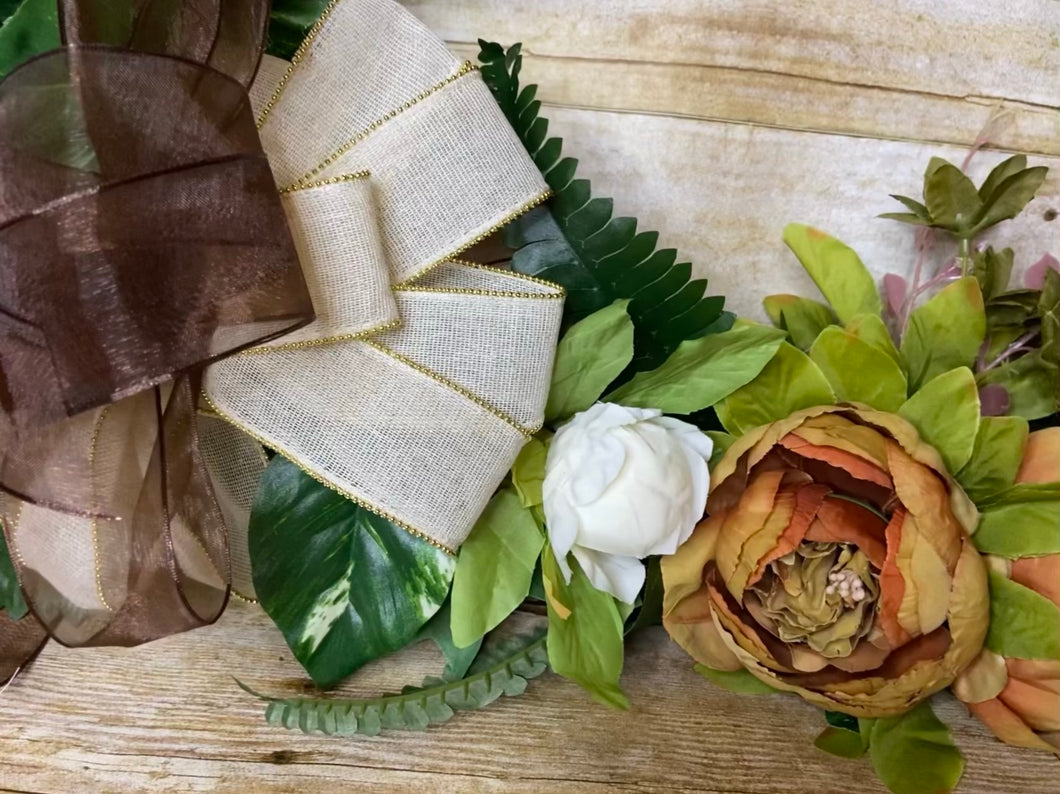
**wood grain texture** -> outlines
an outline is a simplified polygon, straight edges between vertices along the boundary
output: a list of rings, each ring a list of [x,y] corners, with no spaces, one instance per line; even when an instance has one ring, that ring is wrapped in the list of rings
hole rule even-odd
[[[634,704],[630,713],[613,712],[591,703],[581,689],[549,673],[531,682],[524,697],[501,700],[483,711],[459,715],[445,726],[422,733],[350,739],[288,733],[263,724],[261,704],[235,687],[233,674],[268,693],[290,695],[307,691],[301,671],[267,618],[256,607],[235,602],[217,625],[140,648],[73,651],[52,645],[0,700],[0,789],[66,794],[75,778],[84,791],[279,792],[342,790],[450,792],[721,792],[745,794],[884,792],[867,763],[838,760],[813,749],[811,742],[824,723],[820,712],[793,696],[737,696],[714,687],[692,672],[689,659],[656,628],[631,642],[624,681]],[[954,700],[946,698],[938,711],[951,723],[969,762],[963,793],[1011,791],[1039,794],[1056,791],[1056,764],[1047,755],[1015,752],[994,741]],[[341,690],[366,697],[398,689],[440,669],[441,657],[426,643],[361,671]],[[522,625],[537,618],[517,616]]]
[[[760,315],[759,300],[768,292],[814,292],[779,238],[787,221],[810,222],[854,244],[875,274],[907,271],[912,264],[912,233],[873,216],[892,209],[889,192],[917,193],[922,169],[933,153],[957,160],[1000,107],[1008,121],[993,125],[995,149],[1032,152],[1038,162],[1060,167],[1060,1],[1015,0],[987,5],[959,0],[709,0],[412,0],[407,5],[466,57],[474,57],[476,37],[525,42],[527,81],[541,83],[546,115],[599,194],[615,196],[617,213],[634,215],[683,253],[737,311]],[[264,726],[261,705],[235,687],[232,675],[275,695],[303,691],[305,678],[267,618],[254,607],[236,602],[218,625],[141,648],[70,651],[53,645],[0,699],[0,789],[37,792],[160,791],[275,792],[333,790],[448,792],[697,792],[739,794],[883,792],[867,763],[827,757],[810,744],[823,723],[820,712],[793,697],[743,697],[724,692],[693,674],[688,659],[657,630],[635,639],[629,651],[625,684],[635,704],[628,714],[593,705],[578,688],[549,674],[530,683],[529,692],[422,734],[395,734],[373,739],[307,737]],[[1060,767],[1050,756],[1001,746],[956,702],[946,697],[940,708],[967,757],[962,792],[1060,792]],[[1048,220],[1060,206],[1059,167],[1023,219],[999,229],[999,240],[1018,244],[1018,265],[1025,267],[1047,250],[1060,254],[1060,220]],[[426,644],[360,671],[342,691],[369,696],[413,682],[441,667],[437,653]],[[979,176],[1002,155],[989,151],[975,162]]]

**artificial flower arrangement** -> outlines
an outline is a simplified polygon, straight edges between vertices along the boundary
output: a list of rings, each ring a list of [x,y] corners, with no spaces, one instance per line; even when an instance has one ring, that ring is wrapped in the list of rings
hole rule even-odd
[[[1022,211],[1046,176],[1019,156],[1004,160],[978,189],[958,167],[935,158],[926,170],[923,201],[895,196],[907,210],[887,217],[921,227],[913,283],[888,275],[881,292],[852,249],[812,228],[790,225],[783,237],[828,302],[782,294],[763,301],[774,328],[735,318],[658,239],[593,195],[540,114],[535,86],[519,86],[520,50],[481,41],[480,69],[455,63],[434,38],[389,0],[277,1],[269,18],[260,2],[230,3],[227,13],[255,12],[251,41],[235,42],[220,13],[205,66],[229,75],[211,89],[230,101],[178,131],[192,140],[226,128],[222,157],[246,169],[218,184],[253,199],[238,205],[251,230],[240,237],[179,205],[159,213],[174,225],[143,223],[167,245],[109,235],[165,268],[197,239],[171,231],[184,223],[226,238],[226,256],[247,254],[226,302],[176,305],[183,350],[144,334],[141,363],[89,346],[114,367],[106,384],[56,351],[86,331],[82,314],[52,325],[56,297],[20,270],[32,240],[20,214],[42,198],[30,190],[4,200],[0,263],[21,287],[0,297],[14,307],[0,349],[13,408],[5,403],[0,590],[0,678],[22,669],[49,636],[69,644],[132,644],[216,620],[230,586],[263,606],[317,686],[330,688],[367,662],[429,638],[446,654],[443,675],[378,699],[265,698],[267,720],[288,728],[349,735],[425,727],[522,691],[548,667],[611,707],[629,707],[620,683],[625,636],[660,622],[710,682],[745,693],[795,693],[827,712],[818,748],[850,758],[866,755],[893,792],[953,790],[964,763],[927,699],[948,687],[1004,741],[1060,752],[1060,270],[1045,256],[1010,290],[1014,253],[978,244],[978,234]],[[0,75],[29,60],[0,85],[0,135],[18,156],[0,154],[4,178],[40,180],[40,160],[61,165],[48,212],[106,192],[130,178],[93,132],[106,116],[70,86],[68,60],[113,58],[127,78],[185,45],[131,14],[102,22],[92,4],[60,3],[24,0],[0,29]],[[343,51],[374,67],[396,56],[372,48],[373,35],[416,61],[416,78],[396,93],[356,82]],[[99,257],[68,263],[60,245],[44,253],[128,297],[150,293],[98,239],[88,242]],[[471,265],[459,256],[502,225],[512,273]],[[528,600],[544,606],[546,625],[522,638],[494,631]],[[144,153],[147,177],[161,160],[195,171],[213,166],[218,151]],[[68,107],[60,134],[27,148],[32,118]],[[176,75],[163,80],[182,110],[201,109],[200,85]],[[351,93],[305,138],[320,86]],[[956,256],[935,274],[922,273],[927,246],[950,236]],[[93,101],[134,128],[143,110],[108,103],[105,68]],[[147,317],[130,309],[114,327],[97,320],[90,333],[112,342]],[[460,154],[443,162],[414,148],[427,127]],[[40,339],[53,353],[42,406],[25,401],[41,380]],[[56,568],[46,554],[61,539],[78,565]],[[104,228],[128,199],[94,208]],[[480,119],[469,139],[452,105]],[[490,196],[461,203],[490,174]],[[70,482],[42,477],[60,460]],[[271,58],[256,64],[266,23]],[[260,180],[266,157],[280,195]]]

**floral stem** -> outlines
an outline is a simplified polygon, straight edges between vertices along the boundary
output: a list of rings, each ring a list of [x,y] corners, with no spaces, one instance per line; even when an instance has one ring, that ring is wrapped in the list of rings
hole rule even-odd
[[[983,368],[981,368],[981,373],[987,372],[999,366],[1012,356],[1019,352],[1030,349],[1026,344],[1038,336],[1040,331],[1036,330],[1027,333],[1008,345],[999,355]]]
[[[959,258],[962,276],[967,276],[970,272],[972,263],[971,254],[971,240],[967,237],[961,237],[959,240]]]

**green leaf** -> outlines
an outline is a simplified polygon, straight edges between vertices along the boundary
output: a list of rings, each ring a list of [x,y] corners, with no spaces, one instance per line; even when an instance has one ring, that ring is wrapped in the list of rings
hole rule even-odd
[[[765,310],[775,326],[788,332],[792,344],[803,350],[808,350],[816,338],[824,328],[835,322],[835,316],[829,307],[817,301],[789,294],[778,294],[766,297],[762,302]]]
[[[1048,167],[1038,166],[1012,174],[1004,179],[995,189],[975,219],[973,233],[980,232],[1003,221],[1016,217],[1032,199],[1047,176]]]
[[[832,307],[840,320],[845,323],[856,315],[867,313],[879,314],[882,310],[882,304],[874,280],[855,252],[843,243],[814,228],[798,224],[789,224],[784,231],[784,241],[794,253]]]
[[[536,563],[544,543],[544,538],[530,510],[523,505],[514,489],[503,489],[495,495],[460,549],[452,589],[452,637],[458,646],[469,645],[497,626],[515,610],[528,595]]]
[[[527,681],[540,675],[547,669],[547,653],[541,631],[500,646],[501,654],[485,649],[468,676],[456,681],[444,681],[433,678],[426,679],[422,687],[408,687],[401,693],[366,699],[302,698],[281,699],[263,696],[241,682],[236,681],[243,690],[267,703],[265,715],[268,724],[311,734],[376,736],[383,730],[425,730],[428,726],[446,723],[457,711],[483,708],[502,696],[517,696],[526,691]]]
[[[984,206],[973,183],[959,168],[948,162],[936,167],[925,177],[924,188],[925,203],[934,224],[955,232],[967,233],[975,222],[977,216]]]
[[[1005,505],[1012,505],[1027,502],[1055,501],[1060,499],[1060,483],[1054,482],[1048,483],[1018,483],[1000,492],[991,495],[978,502],[981,508],[987,508]]]
[[[522,63],[518,44],[506,51],[498,44],[480,41],[481,74],[514,129],[541,170],[555,197],[547,204],[513,220],[505,229],[506,243],[513,249],[512,266],[516,271],[546,278],[564,286],[567,292],[564,310],[567,322],[581,319],[619,299],[631,299],[628,311],[634,326],[634,356],[626,374],[655,368],[671,354],[682,341],[729,329],[735,316],[723,311],[724,301],[721,297],[705,297],[706,280],[692,278],[692,265],[678,262],[674,249],[656,250],[657,232],[638,232],[635,218],[612,218],[612,201],[592,196],[590,182],[574,178],[578,161],[561,157],[561,140],[547,137],[547,120],[537,117],[542,103],[533,99],[533,85],[520,90],[518,75]]]
[[[28,607],[24,599],[18,579],[10,556],[2,526],[0,526],[0,610],[6,611],[10,619],[14,621],[20,620],[28,614]]]
[[[898,201],[904,205],[917,220],[922,222],[927,225],[930,225],[931,221],[930,213],[925,205],[909,197],[896,194],[890,194],[890,197]]]
[[[990,495],[1001,491],[1013,484],[1023,458],[1028,436],[1028,422],[1019,417],[981,417],[971,458],[957,473],[956,478],[973,501],[978,501]]]
[[[953,791],[963,774],[964,762],[960,752],[954,744],[948,728],[935,716],[928,701],[923,701],[909,711],[899,716],[876,719],[872,724],[869,739],[870,759],[879,778],[895,794],[940,794]]]
[[[837,728],[827,727],[814,739],[814,744],[818,749],[836,756],[851,759],[855,759],[863,757],[867,749],[867,744],[859,733]]]
[[[967,463],[973,454],[980,420],[980,401],[974,374],[965,366],[941,374],[929,381],[901,406],[898,413],[915,427],[922,438],[938,450],[949,472],[956,472]]]
[[[832,711],[826,711],[824,715],[829,726],[857,733],[861,733],[858,718],[851,716],[842,712]]]
[[[0,26],[2,26],[7,20],[17,9],[23,0],[0,0]]]
[[[913,393],[929,380],[942,373],[960,367],[972,367],[984,339],[986,327],[983,297],[975,277],[968,276],[960,279],[942,289],[928,301],[912,312],[901,345],[901,354],[907,364],[910,388]]]
[[[1060,608],[1046,597],[994,571],[989,571],[990,597],[990,623],[985,646],[996,653],[1007,658],[1060,660]]]
[[[777,690],[761,681],[745,669],[733,671],[719,671],[698,663],[693,667],[697,673],[718,686],[734,693],[751,695],[762,694],[780,694]]]
[[[329,4],[329,0],[273,0],[268,31],[266,52],[277,57],[290,60],[296,52],[309,30],[321,16]]]
[[[998,252],[990,245],[984,250],[973,255],[972,262],[973,268],[972,272],[978,281],[983,295],[988,302],[1000,295],[1006,290],[1010,279],[1014,261],[1014,252],[1010,247]],[[987,308],[989,318],[989,302]]]
[[[688,414],[713,405],[756,377],[768,363],[783,342],[784,332],[754,324],[741,324],[726,332],[683,342],[663,364],[653,371],[639,373],[630,381],[608,395],[607,400],[627,406],[657,408],[665,413]]]
[[[898,351],[895,346],[887,326],[878,314],[862,314],[854,317],[846,323],[846,330],[868,343],[876,347],[886,353],[900,365],[902,362]]]
[[[34,56],[60,46],[58,18],[58,6],[56,0],[24,0],[0,27],[0,78],[4,77],[20,64]]]
[[[1021,557],[1060,554],[1060,500],[1045,500],[988,507],[982,512],[980,523],[973,537],[976,547],[982,552],[1014,559]]]
[[[895,411],[906,401],[906,377],[897,363],[885,352],[841,328],[832,325],[820,335],[811,348],[809,355],[831,385],[838,400],[865,403],[882,411]]]
[[[277,455],[267,467],[250,517],[249,542],[255,588],[263,607],[283,633],[294,654],[319,686],[332,686],[365,663],[405,646],[438,610],[447,596],[455,565],[454,557],[318,483],[289,461]]]
[[[455,643],[451,629],[451,595],[439,610],[419,631],[413,643],[429,640],[433,641],[445,656],[446,662],[442,678],[446,681],[455,681],[464,678],[468,670],[477,657],[482,644],[482,637],[465,646],[459,646]]]
[[[721,431],[704,431],[707,436],[712,440],[714,445],[712,455],[708,465],[711,470],[713,469],[736,440],[737,436]]]
[[[778,349],[775,355],[756,378],[731,394],[716,405],[717,414],[724,427],[738,437],[752,428],[782,419],[794,412],[805,408],[836,403],[836,398],[831,386],[818,366],[805,353],[785,341]]]
[[[636,617],[633,622],[628,625],[625,633],[629,634],[647,627],[661,625],[662,621],[662,606],[664,591],[661,572],[660,557],[654,556],[646,560],[646,577],[642,600]],[[627,605],[617,602],[620,609]]]
[[[526,443],[515,460],[511,473],[513,485],[524,507],[533,507],[543,504],[542,490],[548,449],[548,444],[536,435]]]
[[[590,407],[627,366],[633,357],[634,328],[626,309],[630,301],[620,300],[592,314],[570,327],[559,342],[545,414],[546,422],[553,422],[567,418]]]
[[[546,590],[551,587],[560,602],[570,608],[570,614],[564,617],[554,608],[554,599],[548,599],[548,646],[549,664],[555,672],[578,683],[599,702],[615,708],[627,709],[630,701],[618,685],[624,659],[623,622],[613,596],[594,588],[573,557],[569,558],[572,570],[571,583],[565,584],[550,547],[546,546],[542,561]]]
[[[988,203],[998,187],[1004,180],[1027,168],[1027,159],[1025,155],[1018,154],[1004,160],[994,167],[979,189],[979,194],[984,203]]]
[[[980,385],[999,384],[1008,391],[1010,399],[1009,415],[1022,417],[1028,420],[1040,419],[1051,415],[1057,411],[1058,379],[1057,368],[1046,363],[1043,359],[1041,349],[1019,357],[1007,363],[990,370],[979,377]]]

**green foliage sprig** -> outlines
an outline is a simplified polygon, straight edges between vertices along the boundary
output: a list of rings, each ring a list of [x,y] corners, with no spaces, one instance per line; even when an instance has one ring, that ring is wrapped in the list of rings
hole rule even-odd
[[[265,717],[270,724],[304,732],[345,735],[377,735],[383,730],[424,730],[431,725],[445,723],[454,716],[455,711],[481,709],[502,696],[517,696],[526,691],[528,681],[542,674],[548,668],[546,642],[541,630],[527,636],[512,638],[481,654],[467,676],[453,682],[429,676],[420,687],[408,687],[400,693],[369,699],[272,698],[260,694],[239,681],[245,691],[267,702]]]
[[[1060,273],[1053,258],[1046,256],[1031,271],[1038,271],[1024,289],[1009,289],[1014,257],[1013,250],[974,245],[976,235],[1024,211],[1049,172],[1045,166],[1027,167],[1027,157],[1018,154],[996,165],[978,189],[957,165],[932,157],[923,180],[923,203],[905,196],[894,195],[910,212],[886,213],[882,217],[940,230],[955,241],[959,250],[955,261],[922,283],[921,279],[922,259],[931,241],[918,237],[919,253],[911,285],[892,273],[883,279],[896,337],[904,342],[906,336],[920,336],[925,315],[937,315],[930,322],[945,322],[941,310],[953,309],[932,298],[920,309],[914,308],[918,298],[933,288],[942,287],[962,277],[975,277],[986,321],[973,369],[982,392],[985,415],[1014,414],[1037,420],[1060,410]],[[914,376],[913,385],[920,385],[926,379]]]
[[[664,361],[682,341],[731,328],[735,316],[723,310],[723,297],[705,297],[707,282],[703,279],[691,280],[691,263],[677,263],[676,249],[657,249],[658,232],[637,232],[637,221],[632,218],[613,218],[613,199],[592,196],[589,180],[575,179],[577,159],[562,156],[562,138],[548,138],[548,120],[540,116],[541,102],[536,99],[537,85],[520,86],[521,50],[519,43],[506,50],[500,44],[479,40],[483,78],[555,194],[550,203],[519,218],[506,228],[506,243],[515,250],[511,263],[515,270],[561,283],[567,291],[566,315],[569,322],[577,321],[619,300],[631,299],[628,310],[635,329],[635,351],[629,372],[653,369]]]

